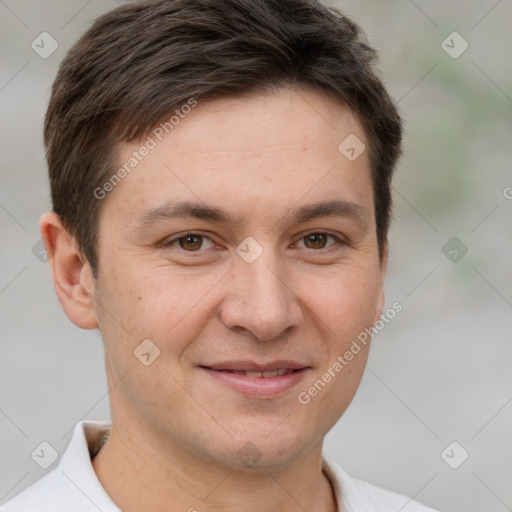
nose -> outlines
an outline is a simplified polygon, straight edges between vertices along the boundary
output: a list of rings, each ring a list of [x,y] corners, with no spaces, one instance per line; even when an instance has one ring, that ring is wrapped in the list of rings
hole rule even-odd
[[[303,314],[299,299],[293,291],[293,286],[291,282],[287,282],[286,273],[280,271],[274,258],[262,256],[252,263],[247,263],[242,260],[238,261],[231,273],[227,292],[220,309],[220,316],[225,326],[231,329],[243,329],[249,331],[260,341],[265,341],[277,338],[300,324],[303,318]]]

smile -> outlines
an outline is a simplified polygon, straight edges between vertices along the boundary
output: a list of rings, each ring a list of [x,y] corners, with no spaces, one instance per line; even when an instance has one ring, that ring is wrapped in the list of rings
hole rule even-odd
[[[258,371],[253,371],[231,370],[217,370],[220,371],[225,371],[236,374],[244,375],[250,378],[269,378],[286,375],[287,374],[292,373],[297,370],[282,368],[276,370]]]
[[[306,364],[295,361],[277,361],[264,364],[259,364],[249,361],[231,361],[200,367],[214,382],[223,387],[228,388],[248,398],[257,398],[264,399],[280,397],[301,382],[309,368]]]

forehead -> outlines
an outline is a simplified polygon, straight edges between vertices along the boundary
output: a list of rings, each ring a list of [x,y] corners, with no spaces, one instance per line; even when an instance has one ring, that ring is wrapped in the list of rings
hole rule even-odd
[[[234,216],[243,217],[256,209],[270,217],[300,203],[309,204],[321,200],[344,200],[372,211],[372,187],[366,138],[363,128],[351,110],[323,93],[307,89],[285,89],[274,92],[258,94],[236,98],[207,101],[175,117],[172,129],[151,131],[146,139],[120,146],[118,166],[124,166],[132,159],[138,159],[136,164],[115,188],[107,201],[134,215],[173,201],[190,201],[212,205],[232,212]],[[140,154],[143,146],[152,146],[141,159]]]
[[[172,115],[174,125],[162,135],[164,139],[173,139],[175,146],[181,145],[183,150],[187,149],[190,136],[195,134],[193,154],[199,149],[218,153],[223,151],[256,152],[277,153],[286,146],[294,146],[306,150],[314,145],[318,149],[324,148],[337,149],[340,135],[356,134],[362,140],[367,140],[364,131],[354,112],[349,108],[325,93],[315,89],[286,87],[270,92],[257,92],[232,98],[224,98],[199,102],[183,116]],[[138,144],[132,144],[125,147],[128,152]],[[155,134],[155,129],[149,135]]]

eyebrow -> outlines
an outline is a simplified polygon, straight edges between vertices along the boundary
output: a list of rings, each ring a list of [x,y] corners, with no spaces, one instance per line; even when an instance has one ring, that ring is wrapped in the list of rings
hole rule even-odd
[[[245,224],[248,218],[237,214],[233,215],[223,208],[204,204],[200,202],[184,201],[174,202],[170,201],[143,212],[138,219],[134,229],[138,231],[146,230],[156,223],[177,218],[192,218],[205,220],[234,227]],[[360,205],[351,201],[337,199],[308,204],[293,208],[281,219],[277,223],[281,224],[289,220],[296,223],[302,223],[322,217],[341,217],[356,221],[364,228],[366,228],[368,216],[367,210]]]

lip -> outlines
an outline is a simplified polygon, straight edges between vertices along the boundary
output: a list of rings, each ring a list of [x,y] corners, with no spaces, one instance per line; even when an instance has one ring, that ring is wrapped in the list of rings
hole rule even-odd
[[[211,364],[207,366],[200,366],[200,369],[217,382],[249,398],[255,398],[266,399],[279,397],[297,385],[304,377],[305,373],[309,370],[308,366],[297,361],[287,360],[276,360],[264,363],[257,363],[253,361],[247,361],[238,360],[234,361],[227,361],[220,363]],[[232,372],[236,371],[268,371],[282,369],[292,370],[294,371],[280,376],[255,378]]]
[[[230,360],[226,361],[204,365],[203,367],[215,370],[251,371],[267,371],[282,368],[296,370],[308,367],[308,365],[294,360],[274,360],[263,363],[259,363],[248,360]]]

